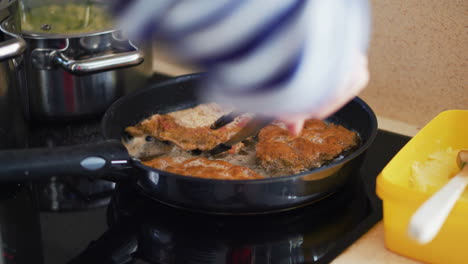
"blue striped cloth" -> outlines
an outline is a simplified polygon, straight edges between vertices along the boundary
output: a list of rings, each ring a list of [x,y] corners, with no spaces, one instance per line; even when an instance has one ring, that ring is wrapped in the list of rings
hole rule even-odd
[[[174,56],[184,62],[201,66],[207,71],[207,77],[203,85],[203,95],[206,101],[214,101],[230,105],[242,111],[276,115],[303,113],[314,113],[334,102],[339,93],[352,99],[352,96],[343,94],[342,85],[355,67],[357,58],[366,52],[369,38],[370,14],[367,0],[170,0],[143,0],[125,1],[116,1],[114,8],[118,17],[119,27],[129,34],[130,38],[145,38],[155,35],[169,44]]]

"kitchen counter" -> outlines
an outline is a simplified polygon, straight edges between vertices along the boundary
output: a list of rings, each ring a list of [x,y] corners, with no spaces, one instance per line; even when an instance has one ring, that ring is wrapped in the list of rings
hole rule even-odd
[[[408,264],[421,263],[399,255],[392,252],[385,248],[384,241],[384,235],[383,222],[379,221],[378,223],[333,261],[332,264],[357,263],[363,264],[368,263],[393,263]],[[158,73],[174,76],[182,75],[197,72],[196,68],[183,67],[171,60],[162,52],[155,51],[154,62],[154,71]],[[417,133],[419,129],[417,126],[405,123],[397,120],[393,120],[382,116],[377,115],[379,126],[379,128],[385,130],[409,136],[413,136]]]
[[[358,240],[353,245],[348,248],[339,256],[335,260],[330,263],[335,264],[350,264],[354,263],[367,264],[381,263],[410,264],[416,264],[420,262],[401,256],[386,249],[384,243],[384,231],[383,222],[380,221]]]

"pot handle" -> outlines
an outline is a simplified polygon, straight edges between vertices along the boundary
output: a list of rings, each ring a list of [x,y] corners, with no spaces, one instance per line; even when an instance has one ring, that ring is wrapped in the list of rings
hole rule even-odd
[[[119,172],[123,169],[129,168],[131,160],[127,151],[120,141],[116,140],[109,140],[101,142],[90,144],[50,148],[44,148],[13,150],[0,151],[0,182],[4,182],[11,181],[16,182],[30,180],[46,179],[52,176],[68,175],[87,176],[92,178],[101,176],[105,173],[112,173]]]
[[[8,32],[3,29],[3,24],[1,27],[0,25],[0,30],[3,33],[12,37],[12,39],[7,40],[0,43],[0,61],[1,61],[15,57],[21,55],[24,51],[26,47],[26,43],[24,39],[18,35]]]
[[[114,54],[110,54],[92,58],[80,60],[75,60],[70,58],[60,51],[56,50],[49,55],[52,62],[60,66],[67,71],[73,74],[78,75],[94,73],[139,65],[143,62],[144,58],[142,51],[133,51],[125,52]]]

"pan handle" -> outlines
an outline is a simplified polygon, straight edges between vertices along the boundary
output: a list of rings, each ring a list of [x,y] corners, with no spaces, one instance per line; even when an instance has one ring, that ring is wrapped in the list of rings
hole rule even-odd
[[[102,174],[112,172],[117,172],[130,167],[130,157],[125,147],[117,140],[108,140],[102,142],[90,144],[51,148],[43,148],[29,149],[0,151],[0,182],[34,180],[45,179],[52,176],[69,175],[75,175],[93,177],[101,176]]]

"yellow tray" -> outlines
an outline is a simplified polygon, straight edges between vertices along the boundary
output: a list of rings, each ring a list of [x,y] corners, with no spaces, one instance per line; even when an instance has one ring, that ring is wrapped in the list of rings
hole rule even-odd
[[[454,149],[468,149],[468,110],[450,110],[441,113],[432,120],[395,155],[378,176],[376,186],[377,195],[383,200],[383,216],[385,235],[385,244],[388,249],[402,255],[429,263],[468,263],[468,200],[459,200],[453,209],[439,233],[433,241],[422,246],[407,236],[407,230],[410,218],[419,206],[433,194],[431,192],[425,193],[409,188],[409,178],[411,174],[411,166],[414,161],[425,161],[430,154],[452,147]]]

